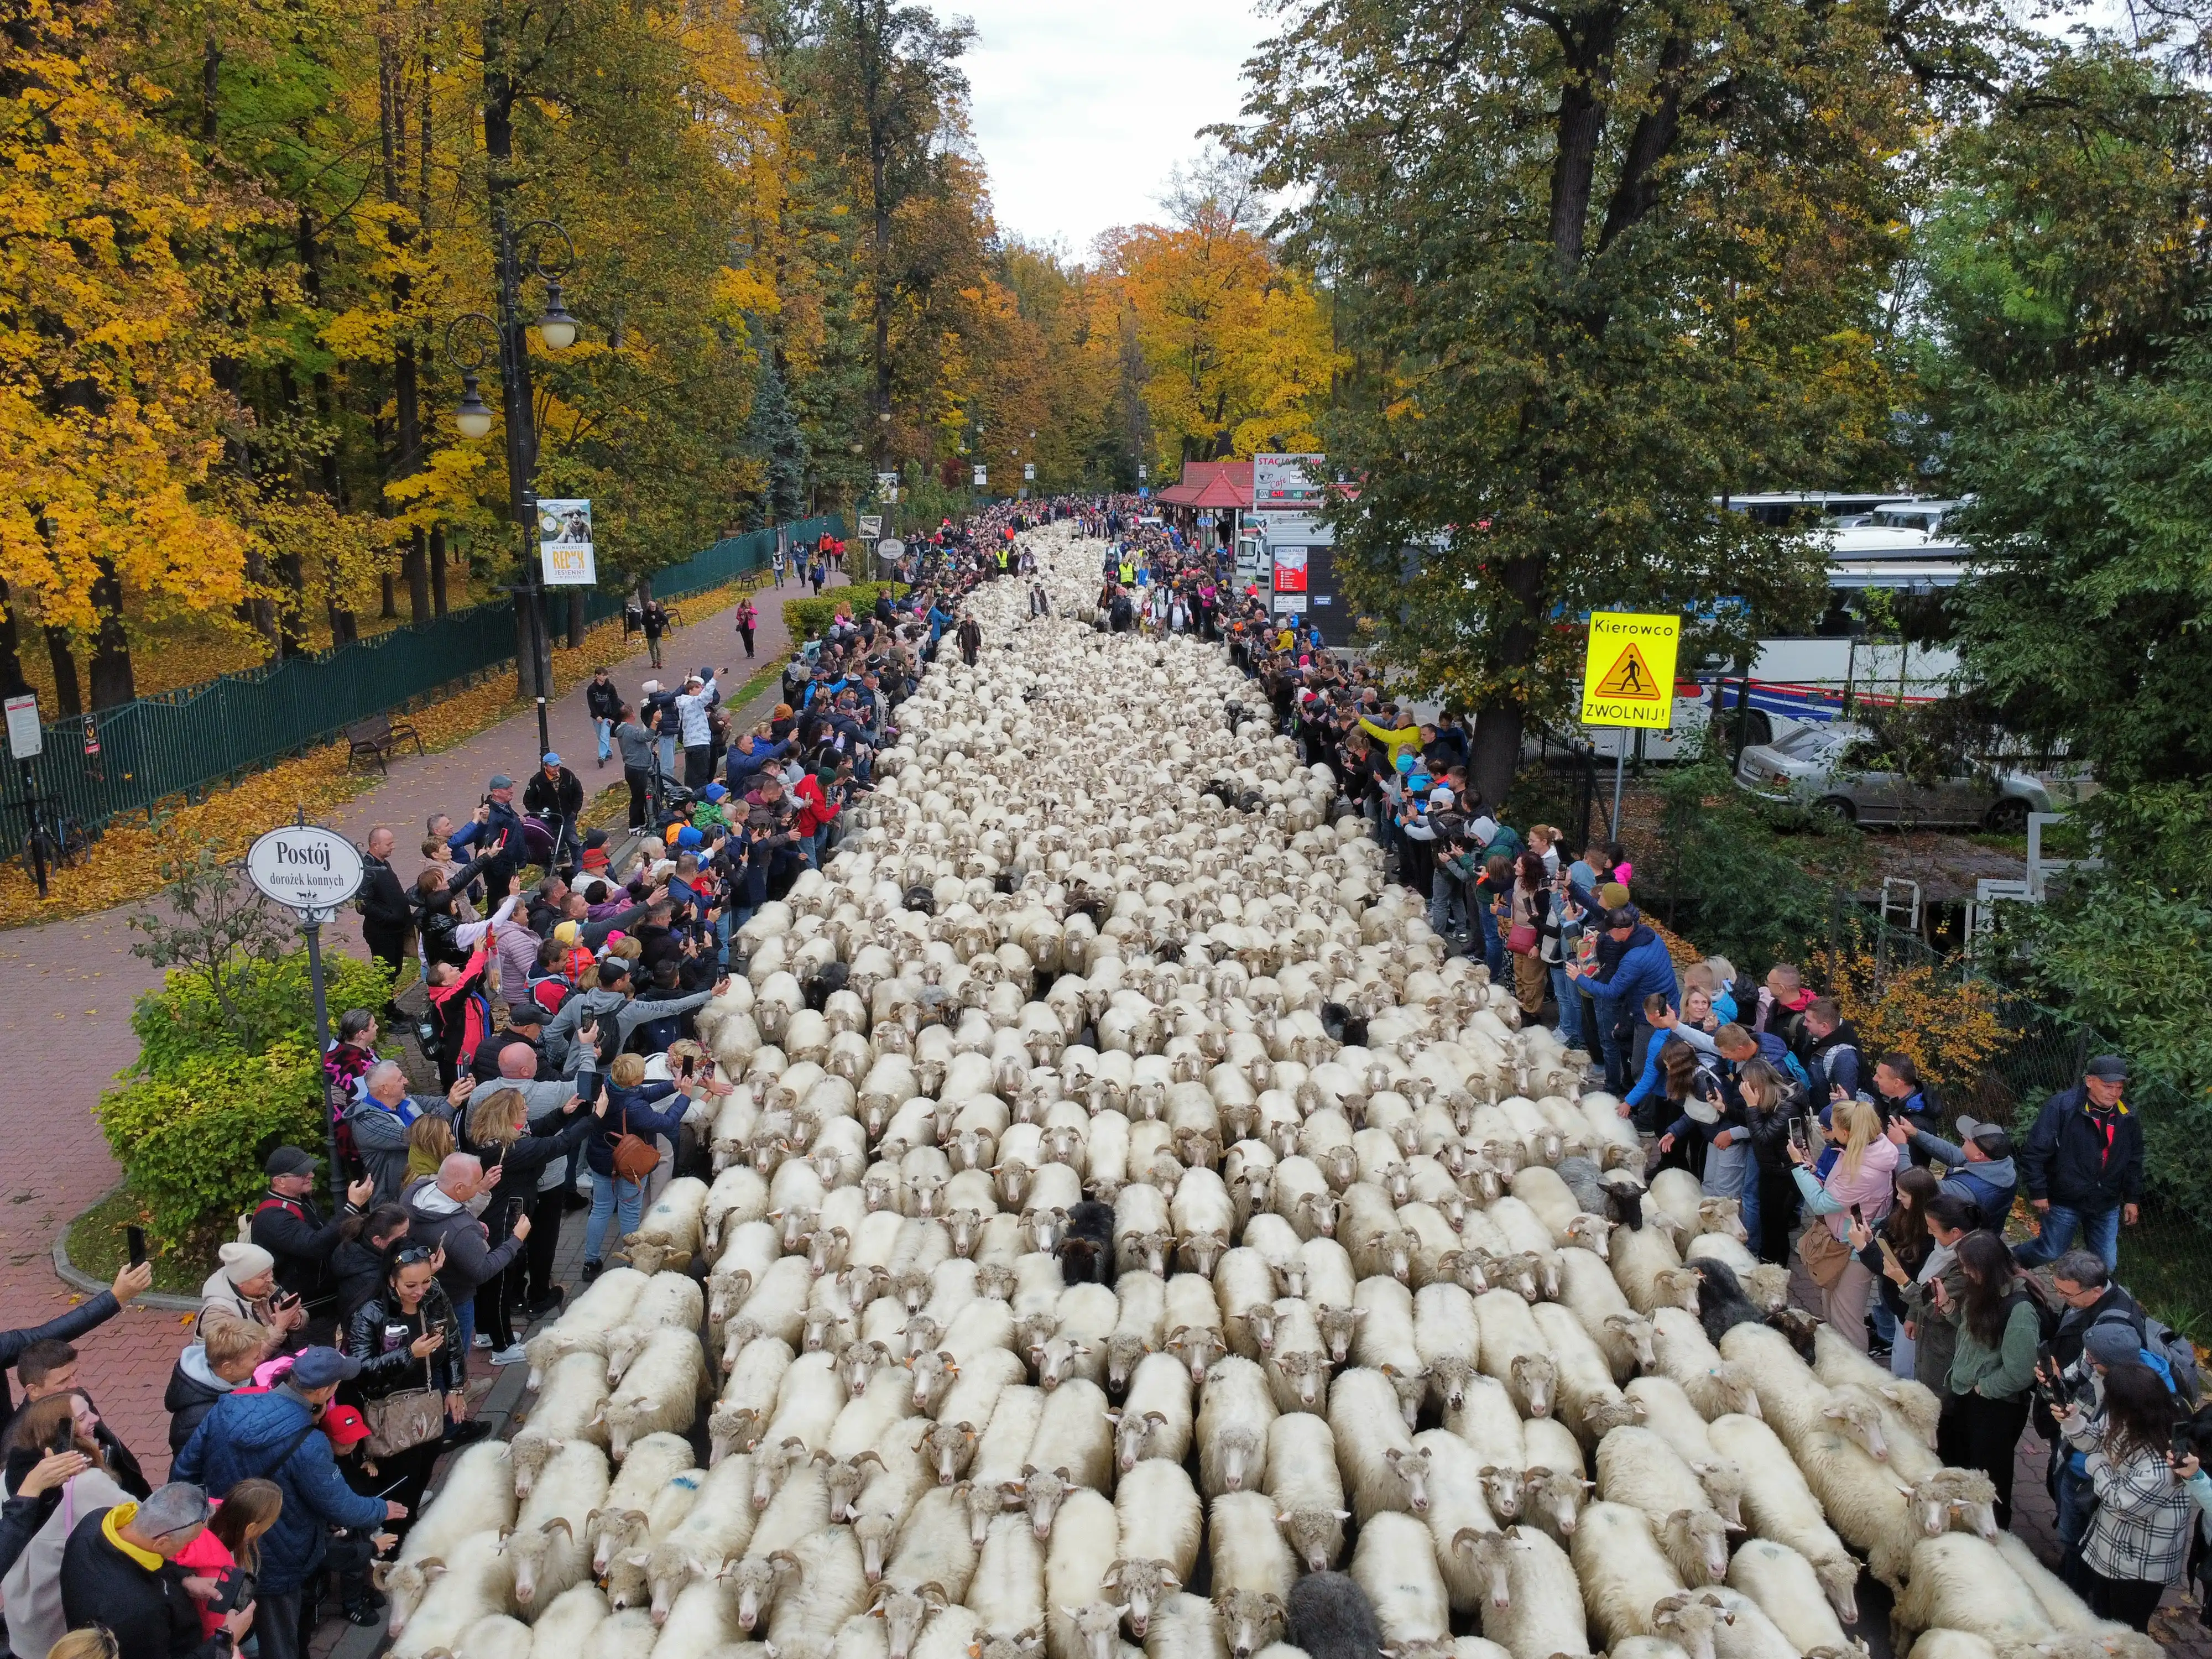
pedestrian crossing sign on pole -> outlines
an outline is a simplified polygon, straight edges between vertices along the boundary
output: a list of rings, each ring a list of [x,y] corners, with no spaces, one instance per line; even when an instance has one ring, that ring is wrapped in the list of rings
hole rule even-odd
[[[1580,716],[1583,725],[1667,729],[1671,722],[1680,618],[1673,615],[1592,612]]]

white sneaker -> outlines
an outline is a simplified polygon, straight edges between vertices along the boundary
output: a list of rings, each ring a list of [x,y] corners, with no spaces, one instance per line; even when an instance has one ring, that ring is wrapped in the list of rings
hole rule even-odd
[[[475,1333],[472,1338],[472,1347],[489,1350],[493,1345],[492,1340],[487,1333]]]
[[[511,1346],[498,1351],[490,1355],[489,1363],[495,1366],[503,1366],[522,1362],[526,1357],[523,1343],[518,1341]]]

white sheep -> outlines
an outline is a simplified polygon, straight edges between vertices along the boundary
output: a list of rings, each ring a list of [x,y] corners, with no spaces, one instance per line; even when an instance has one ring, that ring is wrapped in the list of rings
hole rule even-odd
[[[1103,1603],[1113,1608],[1112,1626],[1118,1626],[1122,1609],[1108,1593],[1104,1582],[1116,1557],[1119,1522],[1113,1505],[1102,1492],[1081,1490],[1069,1496],[1056,1518],[1045,1562],[1046,1620],[1045,1632],[1048,1653],[1054,1659],[1085,1659],[1091,1632],[1085,1629],[1085,1611]]]
[[[1708,1434],[1707,1423],[1681,1385],[1666,1376],[1640,1376],[1627,1382],[1625,1395],[1643,1412],[1642,1425],[1662,1437],[1684,1462],[1692,1464],[1717,1456]]]
[[[1571,1310],[1555,1303],[1542,1303],[1529,1310],[1549,1349],[1554,1365],[1557,1414],[1577,1431],[1587,1445],[1594,1446],[1613,1428],[1636,1421],[1636,1411],[1614,1382],[1610,1362]]]
[[[795,1659],[828,1659],[839,1626],[866,1604],[866,1590],[858,1546],[849,1528],[825,1527],[792,1545],[790,1553],[796,1559],[798,1582],[793,1592],[776,1596],[769,1626],[767,1641],[778,1655],[795,1656]]]
[[[1275,1522],[1294,1554],[1310,1572],[1328,1571],[1342,1551],[1344,1522],[1350,1519],[1332,1431],[1325,1420],[1309,1413],[1280,1415],[1267,1431],[1264,1487],[1275,1511]]]
[[[709,1413],[710,1462],[718,1462],[732,1450],[749,1450],[757,1443],[773,1416],[782,1379],[795,1359],[792,1346],[778,1337],[761,1336],[742,1346],[730,1364],[720,1397]]]
[[[1420,1521],[1401,1515],[1382,1511],[1363,1524],[1350,1568],[1351,1576],[1370,1599],[1386,1640],[1395,1646],[1409,1642],[1438,1641],[1449,1638],[1450,1604],[1427,1528]]]
[[[1583,1513],[1572,1541],[1572,1559],[1590,1622],[1610,1645],[1631,1637],[1660,1634],[1654,1617],[1665,1598],[1683,1592],[1681,1579],[1655,1537],[1650,1522],[1641,1510],[1620,1504],[1601,1502],[1590,1504]]]
[[[1103,1489],[1110,1482],[1112,1465],[1112,1426],[1103,1391],[1085,1379],[1073,1377],[1046,1395],[1024,1470],[1022,1499],[1039,1539],[1048,1538],[1054,1514],[1068,1490],[1083,1487]]]
[[[1486,1376],[1470,1378],[1457,1406],[1444,1412],[1444,1426],[1468,1443],[1477,1462],[1485,1498],[1493,1516],[1501,1522],[1513,1521],[1522,1512],[1522,1494],[1527,1461],[1523,1425],[1504,1384]]]
[[[1787,1546],[1808,1559],[1838,1617],[1846,1624],[1856,1623],[1856,1589],[1860,1568],[1827,1520],[1824,1510],[1787,1449],[1764,1421],[1740,1414],[1726,1414],[1712,1420],[1706,1429],[1712,1449],[1738,1468],[1743,1481],[1742,1510],[1753,1534]]]
[[[1273,1391],[1261,1368],[1247,1359],[1233,1355],[1218,1359],[1208,1370],[1200,1394],[1196,1430],[1200,1463],[1200,1486],[1208,1498],[1240,1489],[1264,1467],[1270,1427],[1279,1414]]]
[[[1522,1485],[1522,1510],[1555,1536],[1564,1540],[1573,1536],[1592,1484],[1585,1479],[1586,1470],[1581,1447],[1571,1430],[1554,1419],[1531,1419],[1524,1425],[1524,1455],[1526,1465]]]
[[[407,1659],[421,1659],[436,1649],[453,1649],[465,1631],[481,1619],[514,1610],[512,1563],[500,1548],[501,1539],[493,1533],[478,1533],[463,1539],[446,1557],[425,1556],[386,1574],[381,1581],[388,1595],[387,1628],[394,1651]]]
[[[997,1636],[1012,1636],[1027,1630],[1042,1631],[1045,1610],[1044,1546],[1024,1516],[1006,1516],[991,1522],[969,1589],[967,1602],[983,1630]]]
[[[567,1307],[561,1318],[532,1337],[524,1345],[529,1370],[526,1386],[533,1392],[541,1389],[555,1362],[570,1353],[584,1351],[605,1357],[609,1334],[623,1322],[648,1281],[648,1276],[630,1267],[609,1267]]]
[[[447,1467],[443,1480],[398,1552],[396,1563],[409,1563],[426,1556],[446,1557],[465,1539],[481,1533],[495,1533],[513,1525],[518,1505],[507,1444],[488,1439],[465,1449]]]
[[[615,1550],[649,1534],[649,1513],[672,1479],[694,1471],[695,1457],[689,1442],[679,1434],[659,1432],[644,1436],[629,1447],[628,1457],[610,1487],[603,1504],[588,1516],[585,1534],[594,1573],[604,1573]],[[696,1489],[693,1482],[684,1502],[686,1511]]]
[[[1583,1595],[1575,1565],[1564,1549],[1547,1534],[1520,1527],[1510,1535],[1514,1548],[1508,1557],[1509,1601],[1502,1608],[1493,1602],[1484,1609],[1483,1627],[1489,1638],[1505,1649],[1515,1659],[1587,1659],[1591,1653]]]
[[[579,1350],[554,1361],[526,1425],[510,1442],[508,1453],[517,1497],[526,1499],[539,1472],[561,1445],[574,1440],[587,1440],[603,1447],[607,1443],[608,1429],[604,1409],[609,1392],[603,1358],[596,1352]]]
[[[591,1515],[603,1505],[610,1489],[607,1455],[598,1445],[576,1441],[560,1447],[546,1464],[501,1546],[514,1567],[514,1600],[526,1619],[533,1619],[568,1589],[588,1575],[592,1553],[586,1540]]]
[[[1216,1609],[1209,1601],[1187,1593],[1178,1593],[1167,1598],[1152,1619],[1143,1650],[1146,1659],[1228,1659],[1227,1649]]]
[[[610,1453],[617,1461],[626,1458],[632,1443],[645,1436],[662,1431],[688,1431],[696,1419],[700,1405],[714,1398],[704,1350],[698,1337],[696,1319],[687,1328],[655,1329],[605,1404]]]
[[[1752,1537],[1735,1550],[1727,1577],[1728,1586],[1754,1601],[1803,1656],[1823,1650],[1839,1658],[1854,1651],[1808,1561],[1794,1549],[1770,1540]]]
[[[533,1659],[574,1659],[586,1650],[599,1628],[611,1614],[607,1596],[595,1585],[586,1583],[574,1585],[546,1606],[532,1629]]]
[[[2033,1589],[2021,1578],[1995,1547],[1972,1534],[1952,1533],[1919,1540],[1911,1551],[1908,1571],[1893,1614],[1894,1630],[1901,1636],[1936,1626],[1980,1636],[2001,1650],[2054,1641],[2060,1634]]]
[[[702,1480],[697,1498],[682,1521],[646,1549],[634,1549],[613,1559],[610,1566],[610,1594],[618,1605],[628,1604],[628,1595],[617,1591],[618,1577],[642,1586],[650,1599],[651,1617],[657,1625],[666,1620],[678,1595],[696,1578],[711,1578],[725,1564],[743,1555],[753,1534],[757,1513],[751,1503],[752,1455],[738,1453],[710,1468]]]
[[[1116,1465],[1125,1472],[1141,1458],[1164,1458],[1180,1464],[1188,1451],[1194,1424],[1191,1384],[1182,1365],[1172,1355],[1151,1352],[1138,1364],[1115,1422]]]
[[[1204,1519],[1196,1492],[1181,1466],[1156,1459],[1146,1461],[1122,1476],[1114,1492],[1117,1529],[1116,1559],[1105,1582],[1128,1607],[1129,1629],[1141,1640],[1152,1608],[1163,1593],[1179,1588],[1195,1568]]]
[[[653,1275],[619,1325],[608,1334],[606,1352],[610,1387],[619,1383],[657,1331],[669,1329],[696,1334],[703,1321],[705,1308],[704,1294],[700,1285],[682,1273],[659,1273]]]
[[[1297,1576],[1297,1566],[1276,1522],[1273,1499],[1265,1493],[1239,1492],[1221,1494],[1211,1504],[1207,1536],[1211,1589],[1234,1659],[1247,1659],[1283,1626],[1290,1590]]]
[[[1731,1411],[1754,1416],[1762,1415],[1754,1376],[1747,1365],[1724,1358],[1708,1339],[1698,1316],[1680,1308],[1660,1307],[1651,1316],[1654,1357],[1662,1373],[1679,1384],[1700,1414],[1708,1419]]]
[[[1558,1376],[1550,1349],[1525,1300],[1515,1291],[1492,1290],[1474,1298],[1480,1335],[1480,1364],[1485,1373],[1506,1385],[1517,1408],[1525,1418],[1542,1418],[1551,1414]]]
[[[1339,1375],[1331,1389],[1328,1419],[1339,1464],[1352,1510],[1363,1525],[1375,1514],[1425,1508],[1425,1496],[1418,1491],[1422,1465],[1397,1407],[1397,1396],[1389,1379],[1377,1370],[1354,1367]]]

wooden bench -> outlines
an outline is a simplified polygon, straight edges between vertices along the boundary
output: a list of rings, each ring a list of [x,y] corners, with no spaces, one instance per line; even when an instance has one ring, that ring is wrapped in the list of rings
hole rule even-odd
[[[343,735],[349,747],[345,767],[349,771],[356,757],[374,758],[381,771],[388,772],[387,758],[403,744],[412,742],[419,756],[425,752],[420,735],[410,723],[393,721],[388,714],[380,714],[343,728]]]

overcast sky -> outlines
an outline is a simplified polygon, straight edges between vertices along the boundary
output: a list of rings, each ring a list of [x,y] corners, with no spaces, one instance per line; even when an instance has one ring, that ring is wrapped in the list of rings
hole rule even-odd
[[[1155,199],[1172,167],[1190,161],[1199,151],[1198,128],[1237,116],[1241,99],[1240,66],[1272,27],[1246,0],[936,0],[940,15],[971,16],[979,36],[966,61],[972,86],[975,137],[988,171],[997,222],[1002,231],[1035,243],[1064,242],[1069,253],[1085,258],[1100,230],[1159,217]]]

